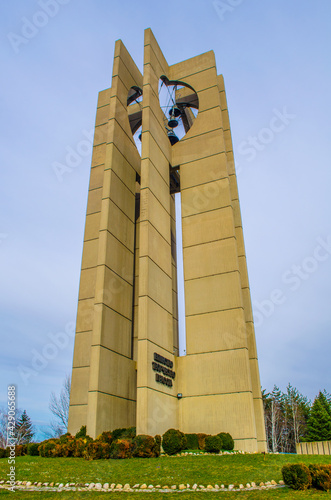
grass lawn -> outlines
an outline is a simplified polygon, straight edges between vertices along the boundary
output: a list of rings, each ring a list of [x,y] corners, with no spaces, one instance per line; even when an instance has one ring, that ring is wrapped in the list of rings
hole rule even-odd
[[[87,461],[81,458],[49,458],[25,456],[16,458],[16,480],[36,481],[45,482],[101,483],[142,484],[164,485],[195,484],[207,486],[209,484],[243,484],[253,481],[257,483],[281,479],[281,466],[286,463],[331,463],[331,456],[283,455],[255,455],[240,455],[164,457],[148,459],[104,460]],[[222,499],[234,498],[248,499],[273,498],[277,499],[288,498],[327,498],[329,494],[315,491],[303,492],[295,492],[284,488],[270,491],[234,492],[197,492],[151,493],[147,492],[127,493],[120,492],[112,493],[123,498],[134,499],[146,495],[157,499],[162,497],[171,498],[180,496],[184,499],[192,495],[196,498],[213,498],[220,495]],[[104,497],[105,493],[92,492],[61,492],[61,499],[83,499],[91,496],[95,498]],[[45,492],[16,492],[20,498],[38,499],[49,498],[58,498],[59,493]],[[6,480],[8,471],[8,459],[0,459],[0,479]],[[0,495],[7,496],[12,493],[0,491]]]

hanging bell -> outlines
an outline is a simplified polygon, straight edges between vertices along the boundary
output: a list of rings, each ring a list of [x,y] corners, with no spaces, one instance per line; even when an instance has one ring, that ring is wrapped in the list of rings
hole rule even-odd
[[[178,120],[173,116],[175,115],[171,115],[169,121],[168,120],[168,125],[170,128],[174,128],[178,126]]]
[[[169,111],[169,115],[172,116],[172,115],[176,118],[177,118],[181,115],[181,111],[177,106],[173,106]]]
[[[167,132],[169,140],[170,140],[171,145],[175,145],[179,140],[179,139],[173,131],[174,130],[171,130]]]

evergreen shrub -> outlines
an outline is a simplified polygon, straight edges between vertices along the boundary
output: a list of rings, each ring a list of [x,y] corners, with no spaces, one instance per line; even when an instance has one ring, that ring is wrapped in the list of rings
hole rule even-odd
[[[205,440],[208,435],[203,433],[198,433],[197,435],[199,447],[200,450],[204,450],[205,448]]]
[[[196,434],[185,434],[186,440],[187,440],[187,444],[186,449],[191,450],[198,450],[199,448],[199,444],[198,435]]]
[[[163,434],[162,439],[162,446],[165,453],[169,455],[173,455],[181,451],[186,448],[187,442],[185,434],[178,430],[174,429],[169,429]]]
[[[322,491],[327,491],[331,490],[331,464],[326,465],[318,464],[309,464],[309,470],[311,474],[312,480],[312,486],[317,489],[324,490]]]
[[[213,436],[207,436],[205,439],[205,451],[209,453],[219,453],[222,447],[222,442],[221,438],[217,435]]]
[[[161,450],[161,445],[162,439],[160,435],[156,435],[154,438],[155,442],[155,455],[156,457],[160,456]]]
[[[110,446],[108,443],[104,443],[99,441],[95,441],[93,442],[89,442],[86,447],[83,453],[84,458],[90,460],[102,459],[106,459],[110,458]]]
[[[9,455],[9,448],[0,448],[0,459],[3,458],[7,458]]]
[[[116,439],[112,444],[110,447],[110,458],[115,459],[120,459],[131,458],[132,456],[132,452],[133,444],[131,439]],[[110,445],[105,445],[108,446]]]
[[[97,440],[103,442],[110,444],[112,443],[114,439],[113,437],[113,433],[112,433],[109,431],[105,431],[97,437]]]
[[[60,440],[58,439],[50,439],[42,442],[38,447],[39,455],[43,457],[53,457],[53,450],[55,450],[55,447],[60,444]]]
[[[295,490],[306,490],[310,488],[312,484],[312,479],[310,471],[308,467],[302,463],[297,464],[285,464],[282,468],[282,474],[285,484]]]
[[[147,435],[138,435],[133,439],[133,443],[132,456],[135,457],[146,458],[150,458],[158,456],[156,453],[156,443],[154,437]]]
[[[39,443],[29,443],[27,446],[27,455],[32,456],[37,456],[39,455],[38,446],[39,448]]]
[[[217,435],[221,438],[222,444],[221,450],[232,451],[234,448],[234,441],[232,437],[229,433],[222,432]]]

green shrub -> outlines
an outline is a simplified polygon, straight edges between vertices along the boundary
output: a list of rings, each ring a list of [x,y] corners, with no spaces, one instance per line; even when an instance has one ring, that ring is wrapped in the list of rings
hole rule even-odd
[[[132,455],[133,457],[148,458],[159,456],[156,453],[156,444],[155,440],[152,436],[146,435],[137,435],[133,440],[133,444]]]
[[[200,450],[204,450],[205,448],[205,440],[207,436],[207,434],[202,433],[198,433],[197,435],[199,447]]]
[[[26,455],[27,451],[27,445],[16,445],[15,448],[15,456],[21,456]]]
[[[313,464],[309,465],[309,467],[312,479],[312,486],[317,489],[325,491],[329,491],[331,488],[331,465]]]
[[[282,474],[285,484],[295,490],[306,490],[311,487],[312,483],[312,479],[311,474],[308,467],[302,463],[297,464],[285,464],[282,468]]]
[[[155,442],[155,455],[156,457],[160,456],[161,450],[161,445],[162,439],[160,435],[156,435],[154,438]]]
[[[221,449],[222,445],[222,441],[220,437],[216,435],[217,436],[207,436],[205,439],[205,451],[209,453],[219,453]]]
[[[60,444],[60,440],[58,439],[51,439],[43,442],[38,446],[39,455],[43,457],[53,457],[53,450],[55,450],[55,447]]]
[[[27,446],[27,455],[32,456],[38,456],[39,454],[38,450],[39,444],[40,443],[29,443]]]
[[[73,448],[72,455],[74,457],[83,457],[84,455],[85,450],[86,450],[88,445],[91,441],[91,438],[89,441],[86,437],[84,438],[83,437],[75,439]]]
[[[194,450],[198,450],[199,448],[199,444],[198,435],[196,434],[185,434],[187,445],[185,449]]]
[[[105,442],[106,443],[111,444],[113,440],[113,434],[109,431],[105,431],[97,437],[97,441]]]
[[[169,455],[173,455],[179,452],[186,448],[187,442],[185,436],[181,431],[174,429],[170,429],[164,433],[162,437],[162,446],[165,453]]]
[[[73,439],[73,437],[69,432],[67,433],[66,433],[60,436],[59,440],[61,444],[64,443],[68,442],[68,440]]]
[[[75,434],[75,438],[78,439],[78,438],[82,438],[86,437],[86,425],[82,426],[81,426],[80,430]]]
[[[9,456],[9,448],[0,448],[0,459],[3,458],[5,458]]]
[[[133,439],[136,435],[136,427],[131,427],[129,428],[122,428],[116,429],[111,432],[113,441],[114,440],[121,439]]]
[[[217,435],[221,438],[222,442],[222,446],[221,448],[222,450],[231,451],[234,449],[234,441],[232,437],[229,433],[222,432]]]
[[[89,442],[86,447],[83,453],[84,458],[91,460],[102,459],[106,459],[110,458],[110,446],[108,443],[104,443],[99,441],[95,441],[93,442]]]
[[[131,458],[132,456],[132,450],[133,446],[132,441],[131,439],[118,439],[114,441],[110,447],[110,458],[115,459],[120,459]]]

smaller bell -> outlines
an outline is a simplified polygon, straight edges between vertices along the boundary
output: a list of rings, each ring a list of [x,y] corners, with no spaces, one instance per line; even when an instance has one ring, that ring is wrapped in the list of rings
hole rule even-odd
[[[173,106],[169,111],[170,118],[171,116],[175,116],[173,117],[177,118],[181,115],[181,111],[177,106]]]
[[[173,131],[174,130],[171,130],[167,132],[169,140],[170,140],[171,145],[175,145],[179,140],[179,139]]]
[[[175,117],[174,115],[170,115],[170,118],[168,122],[168,126],[171,128],[174,128],[178,126],[178,121]]]

